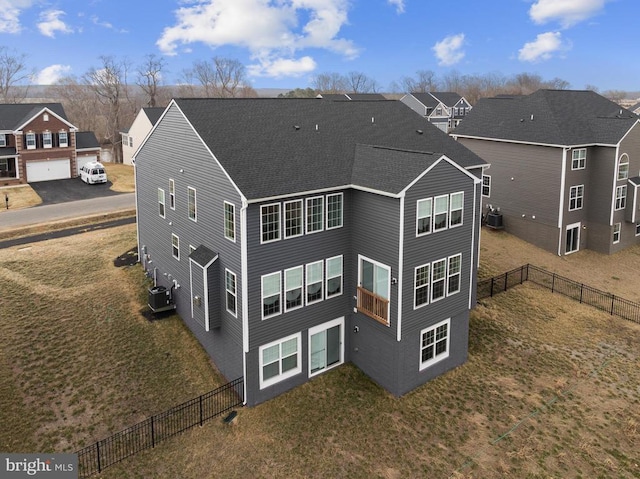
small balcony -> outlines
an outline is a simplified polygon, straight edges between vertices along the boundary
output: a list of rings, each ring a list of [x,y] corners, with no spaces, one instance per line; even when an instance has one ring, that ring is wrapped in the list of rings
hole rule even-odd
[[[358,286],[357,289],[357,310],[362,313],[378,321],[385,325],[389,325],[388,310],[389,300]]]

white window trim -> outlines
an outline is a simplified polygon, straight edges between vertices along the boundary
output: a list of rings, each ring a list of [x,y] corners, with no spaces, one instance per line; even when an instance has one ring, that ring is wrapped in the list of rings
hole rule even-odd
[[[615,197],[615,201],[614,208],[616,211],[626,209],[627,189],[627,185],[616,186]],[[618,192],[624,193],[619,195]]]
[[[582,148],[578,149],[572,150],[572,156],[571,169],[574,170],[578,170],[585,169],[586,167],[586,148]],[[584,152],[584,156],[580,156],[577,158],[574,157],[575,152]]]
[[[449,195],[449,199],[448,226],[449,228],[453,228],[463,226],[464,220],[464,191],[456,192]],[[452,200],[453,196],[462,194],[462,206],[458,209],[452,209]],[[459,210],[460,212],[461,210],[460,223],[451,225],[452,217],[452,213]]]
[[[166,204],[165,193],[164,189],[160,188],[158,188],[158,195],[159,193],[158,200],[158,205],[162,205],[162,213],[159,208],[158,212],[160,217],[165,218],[166,216]],[[162,195],[162,199],[160,199],[160,194]]]
[[[69,139],[69,137],[68,132],[64,131],[60,131],[58,134],[59,147],[68,147]],[[61,137],[65,137],[66,138],[64,142],[62,141]]]
[[[235,243],[236,241],[236,230],[235,205],[229,202],[225,201],[223,203],[223,226],[224,234],[225,238]],[[231,233],[232,231],[232,237],[228,235],[227,220],[227,206],[231,206],[231,223],[233,227]]]
[[[272,273],[266,274],[261,276],[261,300],[260,304],[261,312],[261,316],[262,320],[269,319],[281,315],[283,310],[282,291],[282,273],[279,271]],[[268,276],[272,276],[274,275],[278,275],[279,293],[278,293],[280,298],[279,305],[280,303],[279,311],[268,316],[264,316],[264,278]]]
[[[324,226],[325,220],[324,222],[325,214],[325,206],[324,196],[313,196],[315,197],[305,198],[305,230],[306,234],[313,234],[318,233],[324,230]],[[309,224],[309,210],[310,206],[309,205],[312,200],[316,200],[319,199],[322,201],[322,206],[323,210],[321,216],[320,228],[312,231],[310,231]]]
[[[290,268],[284,270],[284,299],[283,303],[284,311],[285,312],[293,311],[304,307],[305,303],[305,295],[304,278],[305,274],[304,267],[302,265]],[[287,292],[298,288],[299,287],[287,289],[287,273],[295,270],[300,270],[300,275],[301,281],[299,286],[301,297],[300,305],[290,308],[287,307]]]
[[[613,244],[617,244],[620,243],[621,235],[621,224],[622,223],[618,222],[613,224]],[[617,240],[616,238],[617,235]]]
[[[305,269],[305,276],[304,301],[305,305],[309,305],[318,303],[324,300],[325,295],[324,286],[324,261],[318,261],[306,264]],[[321,286],[322,290],[320,299],[312,301],[308,301],[308,289],[311,284],[318,284],[318,282]],[[320,275],[320,280],[313,283],[309,283],[309,271],[310,267],[316,265],[320,265],[321,272]]]
[[[188,206],[187,210],[188,214],[188,218],[192,221],[197,223],[197,193],[196,188],[192,187],[188,187],[188,192],[187,196],[188,200]],[[191,215],[191,191],[193,191],[193,218]]]
[[[415,229],[416,233],[416,237],[426,236],[432,233],[433,227],[433,198],[425,198],[417,200],[416,205],[416,225]],[[420,219],[424,217],[419,216],[420,203],[429,201],[430,205],[429,209],[430,211],[428,216],[424,216],[429,218],[429,231],[421,233],[418,232],[419,224]]]
[[[51,132],[50,131],[46,131],[42,133],[42,136],[43,148],[50,149],[52,148],[53,144],[53,136]],[[47,138],[48,142],[44,139]]]
[[[484,197],[489,198],[491,195],[491,175],[482,174],[482,184],[481,195]],[[485,195],[484,191],[485,189],[486,187],[488,190],[488,194]],[[484,181],[486,177],[488,180],[488,184],[486,184],[486,186]]]
[[[447,259],[446,284],[446,297],[457,294],[461,291],[462,279],[461,272],[462,274],[462,253],[458,253],[458,254],[450,256]],[[460,266],[458,272],[452,274],[450,270],[450,261],[458,256]],[[455,291],[449,291],[450,278],[456,274],[459,278],[458,285],[458,289]]]
[[[620,157],[618,161],[618,165],[616,174],[617,180],[618,181],[620,181],[627,180],[629,175],[629,157],[627,153],[623,153]],[[626,170],[624,175],[622,176],[620,175],[621,169],[620,169],[622,165],[626,165]]]
[[[420,265],[414,268],[413,285],[414,283],[413,308],[415,310],[422,308],[430,304],[431,286],[431,263],[425,263],[427,264]],[[426,302],[416,306],[417,291],[418,287],[416,283],[418,269],[428,267],[427,277],[427,281],[426,286],[428,293]],[[424,287],[425,285],[421,286]]]
[[[565,255],[574,253],[580,251],[581,229],[581,224],[582,223],[578,222],[576,223],[570,224],[566,226],[565,231],[564,242],[565,240],[565,251],[564,253]],[[569,230],[574,230],[572,229],[576,229],[577,233],[577,247],[575,250],[567,251],[566,248],[566,236]]]
[[[434,233],[438,231],[442,231],[447,229],[449,224],[449,217],[448,219],[450,205],[449,204],[449,195],[445,194],[446,195],[441,195],[434,197],[433,206],[433,210],[432,219],[433,223],[432,226],[432,230]],[[445,226],[440,228],[436,229],[436,215],[438,214],[436,211],[436,203],[439,198],[447,198],[447,207],[444,213],[438,213],[447,215],[447,218],[445,222]]]
[[[340,192],[341,193],[328,194],[326,198],[325,204],[326,210],[326,230],[330,230],[339,228],[343,227],[344,217],[344,195]],[[329,197],[340,197],[340,222],[338,226],[329,226]]]
[[[175,210],[175,180],[173,179],[169,179],[169,200],[170,206],[169,204],[170,209]]]
[[[318,376],[316,375],[322,374],[344,363],[344,333],[345,335],[344,317],[342,317],[314,327],[313,327],[308,330],[308,373],[309,377]],[[318,333],[335,327],[336,326],[340,326],[340,359],[338,363],[333,364],[313,373],[311,371],[311,337]]]
[[[343,255],[339,255],[325,259],[325,277],[326,275],[325,284],[325,291],[324,291],[326,299],[337,297],[342,295],[344,290],[344,264]],[[341,266],[340,275],[333,276],[329,277],[329,267],[328,265],[329,261],[337,259],[339,257]],[[329,295],[329,280],[340,277],[340,292]]]
[[[268,203],[270,204],[261,205],[260,212],[260,240],[261,244],[265,244],[280,241],[282,234],[282,208],[280,203]],[[277,206],[278,212],[278,219],[277,238],[272,239],[268,240],[264,240],[264,215],[263,210],[273,206]]]
[[[235,311],[230,310],[228,306],[228,300],[225,294],[225,306],[227,311],[235,317],[237,318],[238,303],[237,296],[237,286],[238,288],[237,278],[236,274],[229,270],[225,268],[225,292],[232,295],[235,300]],[[235,287],[235,291],[230,291],[227,287],[227,274],[233,276],[234,283]]]
[[[302,372],[301,350],[302,350],[301,332],[297,333],[261,346],[259,348],[259,363],[260,385],[260,389],[263,389],[277,383],[292,377]],[[265,380],[263,376],[263,350],[276,345],[278,345],[295,338],[297,341],[297,367],[285,373],[282,373],[269,379]],[[280,354],[278,361],[282,362],[282,357]]]
[[[387,270],[387,283],[388,287],[389,295],[387,306],[387,326],[390,327],[391,321],[391,298],[392,294],[391,287],[392,286],[391,279],[391,268],[390,266],[374,260],[367,257],[363,255],[358,254],[358,285],[361,286],[362,282],[361,273],[362,269],[361,265],[362,261],[366,261],[378,266]],[[372,292],[376,295],[378,293]]]
[[[172,257],[180,261],[180,251],[179,236],[175,234],[172,233],[171,237],[172,237],[171,245],[172,247]],[[177,254],[176,256],[176,252],[177,250]]]
[[[0,134],[0,147],[7,147],[6,134]]]
[[[584,201],[584,185],[575,185],[570,187],[569,206],[569,211],[576,211],[582,209]],[[572,197],[572,193],[575,189],[576,193],[576,196],[572,199],[576,199],[575,203],[577,204],[578,202],[578,197],[580,200],[580,206],[577,206],[573,208],[571,206]],[[582,194],[580,195],[577,194],[580,188],[582,189]]]
[[[635,237],[640,236],[640,221],[639,221],[635,223]]]
[[[297,199],[284,202],[283,211],[284,220],[283,221],[283,231],[284,239],[294,238],[296,237],[303,236],[305,231],[305,214],[304,201],[301,199]],[[300,233],[292,235],[287,235],[287,205],[291,204],[293,203],[298,203],[300,207]]]
[[[26,146],[27,150],[31,150],[36,149],[36,142],[37,142],[36,138],[36,134],[32,132],[30,132],[25,134]],[[31,138],[33,139],[33,143],[31,146],[29,143],[29,139]]]
[[[430,327],[424,329],[420,332],[419,339],[419,370],[421,371],[427,368],[432,366],[437,363],[448,358],[450,354],[451,325],[450,318],[446,319]],[[435,330],[446,323],[447,325],[447,337],[446,352],[439,355],[436,355],[431,359],[424,362],[422,360],[422,335],[431,330]]]
[[[448,267],[448,258],[442,258],[437,260],[436,260],[431,263],[430,282],[431,287],[430,294],[430,303],[434,303],[443,299],[447,297],[447,283],[448,275],[447,277]],[[443,295],[437,298],[434,298],[434,282],[435,264],[440,262],[444,262],[444,275],[442,279],[437,281],[443,281]]]

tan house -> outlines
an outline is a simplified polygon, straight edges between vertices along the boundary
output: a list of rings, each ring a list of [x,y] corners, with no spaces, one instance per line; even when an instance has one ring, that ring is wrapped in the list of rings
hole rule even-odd
[[[161,107],[149,107],[147,108],[142,108],[134,120],[129,129],[125,131],[121,131],[123,157],[123,164],[132,165],[132,156],[151,130],[162,114],[165,108]]]

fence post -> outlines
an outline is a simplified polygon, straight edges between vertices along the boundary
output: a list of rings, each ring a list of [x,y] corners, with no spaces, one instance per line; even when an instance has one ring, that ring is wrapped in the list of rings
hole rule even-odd
[[[527,281],[529,280],[528,275],[529,277],[529,272],[530,264],[528,263],[525,265],[526,269],[525,281]]]
[[[204,425],[203,424],[203,397],[204,396],[200,395],[199,400],[200,419],[200,426]]]
[[[610,314],[613,315],[614,313],[614,307],[615,295],[612,294],[611,297],[611,309]]]
[[[100,445],[99,447],[100,442],[97,442],[96,445],[97,456],[97,460],[98,472],[101,472],[101,468],[100,453]]]
[[[508,287],[508,272],[505,273],[505,278],[504,291],[507,291]]]
[[[491,279],[490,296],[491,297],[493,297],[494,281],[495,277],[492,277]]]
[[[556,275],[554,272],[552,275],[552,285],[551,289],[552,293],[554,292],[555,284],[555,279]]]
[[[151,416],[150,420],[151,430],[152,448],[156,447],[155,446],[154,427],[154,416]]]
[[[583,294],[584,284],[581,284],[580,293],[580,301],[578,302],[582,303],[583,301]]]

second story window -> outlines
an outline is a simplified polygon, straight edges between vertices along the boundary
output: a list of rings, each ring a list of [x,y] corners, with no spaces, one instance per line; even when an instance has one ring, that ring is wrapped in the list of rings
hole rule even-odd
[[[625,180],[628,178],[629,166],[629,158],[626,153],[620,156],[617,173],[617,180]]]
[[[237,301],[236,282],[236,275],[232,272],[228,270],[225,270],[225,278],[226,300],[226,307],[227,311],[236,316]]]
[[[437,261],[433,263],[432,270],[432,282],[431,280],[432,288],[431,302],[436,301],[445,297],[446,293],[446,287],[445,283],[446,277],[446,271],[447,259],[443,259]]]
[[[418,200],[417,205],[417,226],[416,235],[418,236],[430,233],[431,229],[432,209],[432,198]]]
[[[323,210],[324,202],[324,197],[320,196],[319,197],[307,198],[306,203],[306,215],[307,219],[306,224],[306,232],[310,233],[322,231],[324,226],[324,214]]]
[[[281,273],[279,272],[274,273],[262,276],[262,284],[261,288],[262,302],[262,318],[265,319],[272,316],[279,315],[281,312]]]
[[[276,241],[280,239],[280,203],[275,203],[273,204],[265,205],[261,206],[261,227],[262,243]]]
[[[35,133],[27,133],[25,139],[26,137],[26,147],[28,150],[37,148],[36,147],[36,137]]]
[[[64,131],[59,131],[58,136],[59,147],[68,147],[68,133]]]
[[[491,176],[489,175],[482,175],[482,196],[486,197],[490,197],[491,193]]]
[[[586,148],[577,149],[572,151],[572,167],[571,165],[572,170],[584,169],[586,165]]]
[[[6,135],[4,134],[0,134],[0,147],[5,147],[7,146]]]
[[[224,202],[224,233],[226,238],[231,240],[235,242],[235,207],[232,203]]]
[[[330,229],[342,227],[343,223],[343,193],[338,193],[334,194],[327,195],[327,229]]]
[[[582,185],[578,185],[570,187],[569,210],[571,211],[581,209],[583,204],[584,186]]]
[[[289,201],[284,203],[285,218],[284,237],[289,238],[299,236],[303,234],[303,200],[295,200],[293,201]]]
[[[326,260],[326,297],[328,298],[342,294],[343,256],[337,256],[336,257],[330,258]]]
[[[45,132],[42,134],[43,148],[51,148],[52,146],[52,133],[50,132]]]
[[[624,186],[620,186],[616,187],[615,210],[620,210],[625,208],[626,207],[626,203],[627,187],[625,184]]]
[[[194,221],[197,221],[197,211],[196,192],[195,188],[188,187],[188,218]]]
[[[389,324],[389,314],[391,273],[391,269],[387,266],[359,255],[359,265],[358,278],[359,282],[357,298],[357,310],[387,325]]]
[[[285,311],[288,311],[302,307],[303,303],[302,299],[303,293],[303,269],[302,265],[297,267],[291,268],[284,271],[285,293]]]
[[[158,188],[158,197],[159,213],[160,217],[165,218],[165,192],[162,188]]]
[[[449,207],[449,195],[443,195],[435,197],[434,214],[434,231],[442,230],[447,228],[448,224],[448,217],[447,219]]]
[[[306,265],[306,304],[308,305],[323,300],[323,261],[320,261],[312,263]]]
[[[429,303],[430,266],[430,264],[425,264],[427,265],[420,266],[415,269],[415,277],[414,300],[414,309]]]
[[[169,179],[169,197],[170,209],[175,210],[175,182],[173,179]]]
[[[461,225],[463,221],[463,212],[464,192],[459,192],[451,194],[450,199],[450,227]]]
[[[180,258],[179,237],[177,235],[173,234],[172,235],[172,255],[175,259],[180,260]]]

